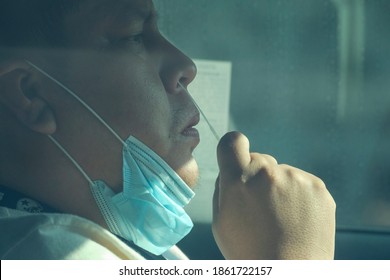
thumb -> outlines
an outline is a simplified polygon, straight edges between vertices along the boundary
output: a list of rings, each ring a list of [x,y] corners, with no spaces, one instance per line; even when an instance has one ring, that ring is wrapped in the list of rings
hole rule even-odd
[[[242,172],[249,164],[251,160],[249,149],[249,141],[246,136],[239,132],[229,132],[222,137],[218,145],[217,150],[217,155],[220,172],[221,177],[232,177],[241,176]]]

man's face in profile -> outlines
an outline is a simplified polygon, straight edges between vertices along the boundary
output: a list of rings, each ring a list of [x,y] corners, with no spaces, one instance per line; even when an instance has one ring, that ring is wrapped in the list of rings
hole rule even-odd
[[[193,127],[199,120],[199,114],[190,97],[180,85],[186,86],[195,78],[196,70],[193,62],[162,37],[157,27],[155,10],[150,0],[86,1],[82,2],[79,9],[65,16],[65,38],[68,45],[64,48],[52,52],[55,59],[44,63],[47,71],[70,88],[91,107],[124,139],[132,135],[142,141],[156,152],[190,185],[194,185],[198,175],[198,167],[191,153],[199,142],[199,135]],[[47,101],[53,106],[58,122],[56,136],[85,168],[92,178],[103,178],[119,192],[121,184],[122,148],[120,143],[92,114],[60,88],[48,80],[44,81]]]

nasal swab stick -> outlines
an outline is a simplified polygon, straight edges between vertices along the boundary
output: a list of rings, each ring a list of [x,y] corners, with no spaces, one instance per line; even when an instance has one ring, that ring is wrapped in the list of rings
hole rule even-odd
[[[178,84],[182,87],[183,91],[184,89],[188,95],[192,100],[194,104],[197,108],[202,116],[206,122],[213,135],[218,142],[220,139],[220,137],[212,125],[209,121],[208,119],[202,110],[198,105],[186,88],[179,82]]]

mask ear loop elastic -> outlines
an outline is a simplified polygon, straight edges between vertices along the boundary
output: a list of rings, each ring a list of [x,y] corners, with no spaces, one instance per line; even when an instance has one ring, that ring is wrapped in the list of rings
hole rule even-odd
[[[59,143],[53,136],[49,135],[48,134],[49,139],[62,151],[75,166],[85,178],[88,181],[90,185],[94,185],[93,181],[91,179],[86,173],[83,169],[77,162]]]
[[[203,111],[196,102],[192,96],[184,86],[179,82],[178,81],[179,86],[186,92],[191,99],[194,104],[197,108],[202,116],[206,122],[215,139],[216,139],[218,143],[220,139],[220,137],[206,116]]]

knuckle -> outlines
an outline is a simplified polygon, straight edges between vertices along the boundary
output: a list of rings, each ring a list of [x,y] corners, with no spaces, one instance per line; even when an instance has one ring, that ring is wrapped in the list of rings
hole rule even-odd
[[[284,172],[284,174],[289,182],[294,183],[301,185],[307,184],[307,178],[300,172],[296,169],[295,169],[290,166],[286,165],[282,165]]]
[[[325,182],[321,179],[317,177],[314,177],[313,182],[313,187],[314,187],[316,191],[318,191],[323,198],[326,203],[326,205],[330,207],[334,212],[336,208],[336,203],[333,197],[326,186]]]
[[[328,204],[334,212],[336,210],[337,206],[337,205],[334,199],[330,193],[328,192],[327,194]]]
[[[313,185],[316,189],[321,190],[327,190],[326,185],[323,180],[317,177],[314,177],[313,181]]]
[[[248,185],[264,186],[270,186],[275,185],[278,179],[277,169],[277,165],[270,163],[269,159],[261,154],[253,154],[252,159],[251,165],[241,176],[241,182],[242,182]]]
[[[268,185],[275,185],[277,182],[278,178],[277,174],[276,169],[274,166],[268,165],[264,165],[263,167],[259,169],[256,175],[256,177],[260,179],[263,182]]]
[[[263,156],[265,160],[271,164],[277,164],[277,161],[273,156],[266,154],[261,155]]]
[[[336,210],[337,209],[337,205],[334,199],[332,197],[331,199],[332,203],[331,206],[332,204],[332,209]]]

